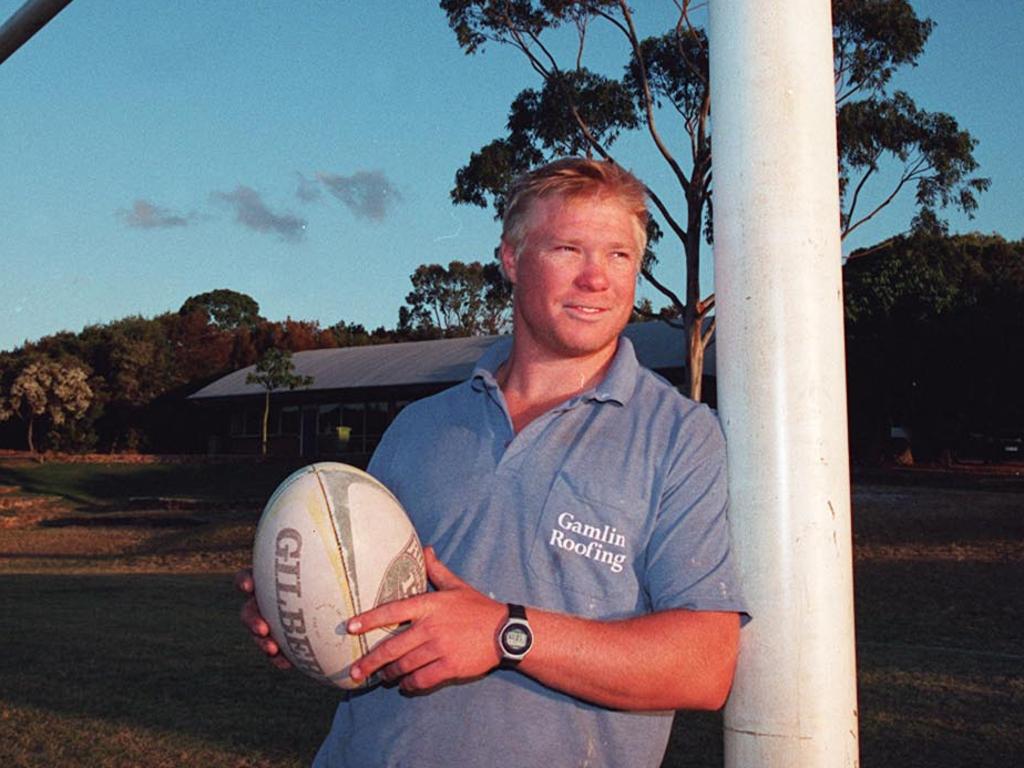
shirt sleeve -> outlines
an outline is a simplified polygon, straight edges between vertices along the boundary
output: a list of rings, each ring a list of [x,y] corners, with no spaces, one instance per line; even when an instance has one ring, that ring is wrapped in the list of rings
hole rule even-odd
[[[654,611],[682,608],[692,610],[733,611],[747,614],[731,550],[729,523],[725,442],[718,421],[705,406],[697,410],[684,422],[674,455],[662,484],[655,525],[647,547],[646,588]]]
[[[367,472],[387,487],[397,495],[396,484],[401,475],[394,471],[396,460],[396,451],[401,442],[400,434],[401,426],[400,420],[401,414],[386,429],[367,466]]]

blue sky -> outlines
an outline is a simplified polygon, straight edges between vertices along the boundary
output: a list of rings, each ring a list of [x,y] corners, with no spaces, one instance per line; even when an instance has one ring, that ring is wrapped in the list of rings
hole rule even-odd
[[[191,295],[225,286],[254,296],[264,316],[394,326],[413,271],[419,263],[491,259],[499,230],[489,211],[449,203],[454,174],[474,150],[503,133],[509,103],[522,88],[538,84],[534,73],[516,52],[493,45],[482,55],[464,56],[434,0],[240,0],[153,2],[130,0],[77,0],[0,68],[0,351],[50,333],[135,314],[150,316],[177,308]],[[938,24],[919,66],[897,78],[923,108],[950,112],[980,140],[976,156],[992,182],[974,222],[949,211],[953,231],[995,231],[1014,239],[1024,237],[1024,180],[1017,144],[1024,104],[1019,70],[1024,57],[1024,4],[1019,0],[918,0],[915,7]],[[670,190],[667,174],[642,137],[621,140],[616,154],[659,190]],[[906,227],[913,205],[908,195],[852,238],[846,248],[875,242]],[[636,0],[637,17],[646,35],[662,31],[669,20],[667,0]],[[625,53],[615,36],[598,33],[596,68],[616,72]],[[682,292],[681,262],[667,237],[661,249],[659,277]],[[24,0],[0,0],[0,20],[6,20]]]

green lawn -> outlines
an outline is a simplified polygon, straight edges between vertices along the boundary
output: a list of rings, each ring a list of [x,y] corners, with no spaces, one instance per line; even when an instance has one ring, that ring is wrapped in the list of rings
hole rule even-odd
[[[0,575],[0,615],[5,616],[4,651],[0,656],[0,765],[105,767],[110,766],[308,766],[333,710],[332,692],[295,674],[278,674],[260,660],[237,622],[238,599],[225,575],[196,576],[129,574],[121,575]]]
[[[88,527],[0,528],[0,616],[4,617],[0,663],[0,766],[115,768],[123,766],[285,767],[307,765],[329,725],[337,694],[294,673],[279,673],[261,660],[237,622],[239,600],[230,587],[230,570],[246,559],[258,505],[218,523],[216,510],[204,524],[179,530]],[[862,765],[936,768],[959,766],[1018,767],[1024,744],[1024,486],[1001,486],[996,490],[874,485],[858,486],[855,493],[856,582]],[[0,483],[36,492],[59,489],[64,498],[106,506],[130,495],[231,497],[228,488],[272,488],[288,470],[260,479],[260,465],[224,467],[44,465],[24,468],[0,467]],[[680,713],[664,766],[720,766],[722,730],[719,714]]]
[[[268,498],[275,486],[302,463],[283,461],[260,462],[259,461],[215,463],[120,463],[100,464],[49,462],[41,464],[26,462],[0,462],[0,485],[17,486],[27,493],[58,496],[78,506],[108,506],[122,504],[135,497],[158,497],[199,498],[214,502],[227,502]]]

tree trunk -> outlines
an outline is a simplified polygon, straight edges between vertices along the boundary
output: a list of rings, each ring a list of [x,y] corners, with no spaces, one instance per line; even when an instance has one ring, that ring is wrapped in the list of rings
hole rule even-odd
[[[27,434],[27,438],[28,448],[30,453],[34,454],[36,453],[33,440],[33,430],[34,418],[31,416],[29,416],[28,421]]]
[[[265,406],[262,420],[261,439],[261,456],[265,458],[267,454],[268,432],[269,411],[270,403],[270,392],[268,388],[265,397]]]
[[[684,314],[684,325],[687,337],[687,370],[689,390],[687,394],[693,401],[700,402],[702,395],[704,348],[702,341],[703,323],[698,307],[701,300],[700,279],[700,255],[702,244],[701,228],[703,215],[704,199],[700,190],[690,187],[686,192],[687,208],[687,231],[684,246],[686,266],[686,308]],[[691,177],[696,185],[704,174],[697,174],[696,167]]]
[[[687,368],[689,391],[689,397],[696,402],[700,402],[702,397],[702,384],[704,364],[704,355],[705,349],[702,339],[702,323],[698,317],[687,330],[687,341],[688,345]]]

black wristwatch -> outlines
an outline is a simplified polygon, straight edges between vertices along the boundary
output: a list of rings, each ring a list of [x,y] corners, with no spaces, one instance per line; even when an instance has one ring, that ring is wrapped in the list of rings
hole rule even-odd
[[[533,632],[527,619],[526,612],[523,606],[509,603],[508,608],[508,618],[502,626],[498,634],[498,644],[502,657],[499,665],[499,669],[514,669],[520,663],[530,650],[533,644]]]

